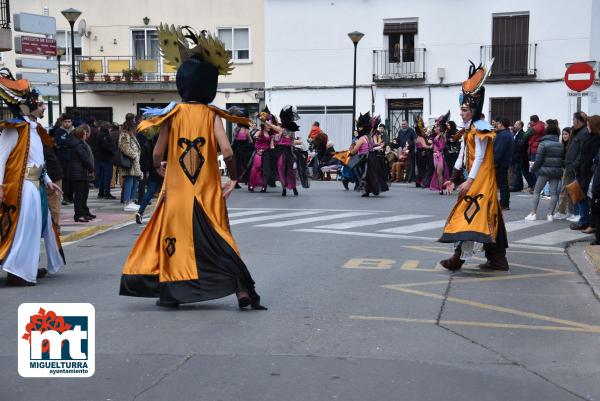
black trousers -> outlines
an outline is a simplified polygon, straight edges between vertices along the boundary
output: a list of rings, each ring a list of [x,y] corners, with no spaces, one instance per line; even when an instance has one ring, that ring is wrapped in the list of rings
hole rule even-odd
[[[500,192],[500,207],[505,208],[509,207],[510,199],[510,193],[508,181],[508,167],[496,165],[498,166],[495,166],[497,187]]]
[[[87,203],[89,192],[89,180],[77,180],[75,181],[71,181],[71,186],[73,190],[74,194],[74,218],[83,217],[90,214],[90,211],[87,205]]]
[[[71,182],[68,177],[69,177],[69,160],[60,160],[61,168],[63,172],[62,184],[63,196],[64,200],[69,202],[73,202],[73,191],[70,184]]]

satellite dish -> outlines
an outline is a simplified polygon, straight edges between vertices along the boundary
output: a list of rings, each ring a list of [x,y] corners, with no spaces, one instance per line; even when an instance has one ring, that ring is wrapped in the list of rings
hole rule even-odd
[[[82,37],[86,36],[86,32],[87,26],[85,19],[81,19],[78,25],[77,31],[80,37]]]

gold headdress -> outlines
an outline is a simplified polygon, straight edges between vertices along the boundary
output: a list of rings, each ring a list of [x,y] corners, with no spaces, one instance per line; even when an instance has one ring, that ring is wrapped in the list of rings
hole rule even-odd
[[[222,41],[208,32],[203,31],[198,35],[190,26],[176,26],[161,23],[158,30],[159,43],[161,50],[166,62],[175,68],[178,68],[185,61],[195,56],[212,65],[218,70],[219,75],[230,75],[233,68],[231,64],[231,58]]]

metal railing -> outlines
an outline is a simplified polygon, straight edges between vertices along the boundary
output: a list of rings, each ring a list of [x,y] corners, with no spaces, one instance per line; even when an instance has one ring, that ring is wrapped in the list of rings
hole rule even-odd
[[[9,0],[0,0],[0,29],[11,29],[11,20]]]
[[[480,61],[485,62],[493,58],[495,59],[491,73],[491,77],[502,78],[527,77],[535,77],[537,73],[536,58],[537,44],[520,44],[518,45],[488,45],[480,46]]]
[[[84,82],[129,82],[136,81],[157,82],[161,81],[164,82],[175,81],[176,70],[166,63],[163,58],[145,58],[141,59],[134,56],[76,56],[76,61],[75,65],[77,80]]]
[[[373,81],[379,81],[416,80],[425,80],[425,64],[426,48],[413,48],[414,49],[391,50],[373,50]]]

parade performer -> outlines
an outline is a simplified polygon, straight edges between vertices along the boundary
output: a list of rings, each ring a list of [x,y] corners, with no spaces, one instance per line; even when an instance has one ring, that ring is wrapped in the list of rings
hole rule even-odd
[[[457,270],[461,268],[465,260],[469,256],[483,244],[487,261],[479,268],[498,270],[508,270],[509,266],[506,258],[507,238],[505,227],[497,196],[494,162],[493,145],[495,134],[491,125],[480,118],[485,98],[485,89],[483,85],[490,72],[490,67],[480,65],[477,69],[471,62],[469,77],[462,85],[462,93],[460,98],[461,116],[466,126],[459,156],[453,170],[453,179],[458,177],[463,166],[466,170],[467,180],[459,186],[459,197],[447,220],[440,242],[455,243],[455,251],[452,257],[440,262],[443,267],[449,270]],[[455,184],[452,180],[444,184],[449,193],[453,191]]]
[[[296,184],[296,170],[301,181],[303,188],[309,187],[306,171],[307,157],[306,152],[300,151],[294,147],[295,133],[300,129],[296,122],[299,118],[294,106],[287,105],[281,111],[279,116],[281,127],[275,125],[269,121],[265,122],[266,126],[275,132],[274,140],[276,157],[278,179],[282,187],[282,196],[286,196],[288,188],[293,191],[294,196],[298,195]],[[296,164],[296,169],[293,165]]]
[[[254,152],[253,139],[252,134],[250,130],[250,126],[244,123],[240,123],[234,130],[234,140],[232,146],[236,161],[236,168],[240,176],[235,188],[241,188],[240,183],[247,183],[247,180],[243,178],[245,170],[247,169],[250,163],[252,154]],[[228,110],[229,114],[248,118],[250,113],[245,109],[236,108],[233,107]],[[250,191],[250,186],[248,188]]]
[[[358,138],[350,152],[353,155],[358,155],[360,161],[354,166],[355,172],[361,183],[360,185],[363,190],[362,197],[369,197],[370,194],[378,195],[382,192],[388,191],[387,178],[380,150],[374,150],[374,144],[371,136],[373,123],[368,111],[366,114],[360,114],[356,124],[358,134]],[[354,164],[350,160],[349,165]]]
[[[263,124],[261,124],[261,129],[254,134],[254,152],[251,157],[250,165],[246,173],[249,191],[253,192],[255,188],[261,188],[260,192],[263,193],[267,192],[268,179],[263,172],[263,157],[266,150],[270,149],[271,141],[271,136],[267,127]]]
[[[435,122],[434,130],[434,135],[432,140],[434,173],[430,185],[430,189],[433,191],[438,191],[440,195],[444,195],[443,188],[443,183],[449,179],[450,174],[444,158],[444,151],[446,147],[445,133],[446,131],[446,123],[450,116],[450,111],[444,115],[440,116]]]
[[[4,68],[0,70],[0,96],[17,118],[9,121],[0,121],[0,165],[0,262],[2,269],[8,273],[6,285],[19,286],[31,286],[48,273],[56,273],[65,263],[57,226],[53,225],[48,205],[47,191],[62,193],[60,187],[53,183],[46,173],[43,146],[54,146],[54,141],[38,121],[42,118],[46,107],[38,91],[31,88],[29,81],[23,79],[15,80],[8,69]],[[39,268],[40,249],[39,242],[41,237],[44,238],[47,261],[47,268]]]
[[[120,295],[146,297],[158,297],[157,306],[175,307],[179,304],[210,300],[236,293],[240,309],[249,306],[255,309],[263,309],[252,278],[242,259],[230,229],[225,199],[232,193],[238,177],[235,160],[221,120],[222,117],[234,123],[249,124],[248,119],[233,116],[209,104],[216,96],[218,75],[227,75],[231,72],[230,58],[221,41],[209,34],[197,34],[189,27],[177,28],[160,24],[158,35],[163,57],[177,69],[176,85],[183,102],[178,104],[173,102],[164,109],[147,111],[146,116],[154,116],[138,125],[140,131],[153,127],[159,127],[159,137],[153,153],[154,166],[164,177],[163,187],[154,213],[133,248],[124,266],[120,288]],[[222,188],[217,158],[218,145],[226,162],[230,180]],[[165,150],[168,152],[166,162],[162,162]]]

